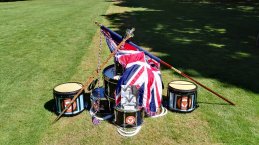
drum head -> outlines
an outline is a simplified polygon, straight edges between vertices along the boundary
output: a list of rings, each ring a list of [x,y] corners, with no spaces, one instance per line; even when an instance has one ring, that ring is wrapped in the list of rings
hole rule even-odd
[[[64,83],[56,86],[55,88],[54,86],[54,91],[55,93],[64,94],[73,94],[79,91],[83,86],[82,84],[75,82],[67,82],[69,83]]]
[[[113,82],[111,83],[117,84],[118,81],[120,77],[121,76],[117,75],[116,76],[115,67],[114,65],[110,65],[106,67],[103,71],[104,80],[108,81],[109,82]]]
[[[168,87],[174,90],[183,91],[187,92],[189,91],[193,91],[197,89],[197,85],[194,84],[194,83],[187,81],[177,80],[179,81],[173,81],[168,84]]]

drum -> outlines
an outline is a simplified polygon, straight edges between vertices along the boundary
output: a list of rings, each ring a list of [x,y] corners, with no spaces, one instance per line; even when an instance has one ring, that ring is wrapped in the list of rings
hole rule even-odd
[[[113,113],[113,104],[110,103],[104,95],[104,88],[102,87],[98,88],[97,88],[93,90],[91,96],[90,95],[91,103],[91,110],[96,116],[100,117],[107,116],[105,115],[109,114]]]
[[[177,81],[173,81],[168,84],[168,87],[167,96],[169,99],[169,109],[173,111],[180,112],[190,112],[194,110],[197,106],[197,85],[194,84],[194,83],[187,81],[183,81],[179,80]]]
[[[119,61],[114,60],[115,72],[115,74],[121,76],[123,74],[124,70],[123,66],[118,62]]]
[[[113,65],[111,65],[107,67],[103,70],[104,87],[104,93],[107,98],[108,96],[108,100],[111,102],[115,102],[115,92],[118,81],[120,77],[119,75],[116,75],[115,70],[115,66]]]
[[[139,127],[138,126],[142,125],[144,116],[144,112],[143,109],[126,110],[124,110],[120,107],[115,107],[114,112],[115,118],[114,122],[117,126],[125,128]]]
[[[66,83],[60,84],[54,87],[53,92],[54,99],[56,103],[55,102],[56,113],[59,114],[60,114],[71,101],[76,94],[81,90],[83,86],[81,83],[73,82],[70,82]],[[83,111],[84,109],[84,92],[83,90],[74,102],[66,111],[64,114],[65,115],[74,115],[79,113]]]

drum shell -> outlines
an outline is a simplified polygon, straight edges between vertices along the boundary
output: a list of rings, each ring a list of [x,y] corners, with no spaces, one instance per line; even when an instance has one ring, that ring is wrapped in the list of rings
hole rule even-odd
[[[91,102],[91,106],[93,106],[95,102],[96,99],[97,101],[98,97],[99,97],[99,102],[100,101],[98,112],[96,114],[97,116],[102,117],[108,114],[114,113],[112,112],[114,111],[113,104],[109,102],[109,101],[104,95],[104,89],[102,86],[101,88],[97,88],[93,90],[91,96],[90,95]],[[100,89],[100,96],[99,96],[98,95],[97,89]]]
[[[76,83],[82,85],[80,86],[84,86],[80,83],[76,82],[66,82],[68,83],[63,83],[58,85],[54,87],[53,91],[53,95],[55,102],[55,112],[58,114],[60,114],[63,110],[65,108],[65,104],[69,103],[73,98],[81,89],[76,90],[69,92],[60,92],[55,90],[56,87],[60,85],[72,83]],[[84,110],[84,91],[82,91],[78,96],[72,105],[67,110],[64,114],[66,116],[72,116],[78,114]]]
[[[115,117],[114,123],[119,126],[124,128],[128,128],[137,127],[143,124],[144,112],[144,110],[142,109],[132,111],[124,110],[121,109],[117,107],[114,109],[114,113]],[[135,119],[134,123],[130,123],[130,124],[126,121],[128,117],[132,117],[132,115]]]
[[[174,88],[169,85],[170,83],[168,85],[167,95],[168,99],[168,105],[170,110],[177,112],[181,112],[186,113],[191,112],[198,106],[197,101],[197,85],[196,85],[191,82],[187,81],[184,82],[188,82],[191,83],[196,86],[195,87],[194,89],[186,90],[182,90]],[[185,102],[186,100],[186,105],[188,106],[184,109],[180,107],[182,104],[183,99]]]
[[[116,88],[118,81],[118,80],[111,78],[115,76],[115,72],[113,72],[115,68],[115,66],[114,65],[110,65],[106,67],[103,71],[103,75],[104,89],[104,93],[106,97],[108,97],[109,100],[114,101],[115,99],[115,94]],[[109,77],[107,74],[107,73],[111,73]]]
[[[118,61],[114,60],[115,73],[116,75],[120,75],[121,76],[125,70],[124,69],[123,67]]]

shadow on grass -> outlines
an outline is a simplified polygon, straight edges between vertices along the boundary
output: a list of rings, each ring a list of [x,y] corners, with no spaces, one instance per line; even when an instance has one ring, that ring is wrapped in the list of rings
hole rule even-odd
[[[132,0],[130,1],[121,1],[116,5],[122,7],[129,7],[134,9],[123,13],[115,13],[104,16],[113,24],[109,28],[118,28],[118,33],[124,36],[124,29],[134,27],[136,28],[134,40],[133,41],[137,44],[145,47],[152,48],[152,52],[159,54],[160,58],[177,68],[195,78],[208,78],[215,79],[227,85],[222,87],[236,86],[259,94],[259,83],[256,79],[259,73],[259,50],[256,46],[256,37],[259,30],[259,2],[230,2],[225,3],[220,1],[203,3],[195,2],[191,0],[182,1],[170,0],[161,1],[151,0],[147,1],[141,0]]]
[[[55,113],[55,101],[56,100],[52,99],[48,101],[44,104],[44,108],[50,112]]]

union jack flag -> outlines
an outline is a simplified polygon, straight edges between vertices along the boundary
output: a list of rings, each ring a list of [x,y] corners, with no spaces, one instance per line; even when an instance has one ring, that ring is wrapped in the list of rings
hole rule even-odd
[[[116,55],[117,60],[125,67],[125,71],[121,77],[117,85],[116,90],[116,105],[120,105],[121,97],[120,93],[121,91],[121,85],[126,85],[126,86],[130,85],[134,85],[138,87],[138,97],[137,95],[138,103],[139,107],[144,107],[146,111],[146,113],[150,115],[151,116],[156,115],[157,109],[161,106],[162,92],[162,83],[161,78],[160,71],[158,71],[152,67],[147,63],[146,62],[145,55],[143,52],[137,51],[119,51]]]
[[[139,91],[137,96],[138,102],[139,107],[144,107],[147,114],[151,116],[156,115],[157,109],[160,108],[162,100],[162,83],[160,70],[160,63],[146,55],[135,46],[131,43],[127,41],[116,53],[115,57],[115,61],[119,62],[125,69],[125,71],[118,82],[116,89],[116,98],[115,96],[116,105],[119,105],[121,101],[121,94],[120,96],[121,89],[121,85],[133,85],[137,86]],[[122,39],[122,37],[111,32],[111,33],[106,29],[100,29],[104,35],[106,39],[107,44],[111,52],[112,52],[116,49],[118,44]]]

